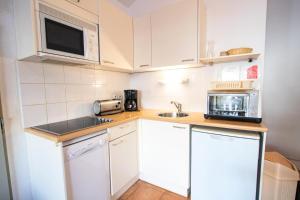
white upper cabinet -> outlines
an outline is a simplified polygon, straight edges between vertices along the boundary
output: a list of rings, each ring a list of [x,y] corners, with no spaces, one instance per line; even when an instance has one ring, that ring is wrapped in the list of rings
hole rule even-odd
[[[134,26],[134,70],[138,70],[150,67],[151,65],[151,18],[148,14],[147,16],[140,17],[138,18],[134,18],[133,22]]]
[[[98,0],[65,0],[68,1],[84,9],[97,15],[99,14],[99,9],[98,11],[99,6],[98,4]]]
[[[34,2],[44,2],[49,4],[57,8],[62,10],[67,13],[98,24],[99,6],[98,0],[37,0]],[[17,1],[22,1],[20,0],[14,0]],[[29,0],[25,0],[23,1],[27,1]],[[29,1],[33,1],[35,0],[31,0]]]
[[[133,26],[132,17],[131,17],[123,11],[111,3],[106,0],[100,0],[99,19],[100,46],[100,61],[102,66],[111,69],[117,69],[121,71],[133,71]]]
[[[198,29],[198,0],[182,0],[167,6],[153,13],[151,17],[152,31],[152,63],[153,67],[170,66],[176,65],[193,64],[198,64],[198,36],[199,38]]]

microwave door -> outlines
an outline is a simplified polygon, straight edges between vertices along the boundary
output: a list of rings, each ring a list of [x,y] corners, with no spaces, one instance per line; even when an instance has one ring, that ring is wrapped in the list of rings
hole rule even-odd
[[[227,95],[221,94],[223,95],[209,95],[208,99],[209,105],[208,104],[209,112],[210,114],[219,115],[230,115],[245,116],[245,115],[247,111],[248,104],[248,100],[247,95],[237,95],[225,94]]]
[[[86,55],[86,49],[85,32],[83,28],[67,22],[45,14],[41,13],[40,12],[41,30],[42,52],[57,55],[65,56],[75,58],[85,59]]]

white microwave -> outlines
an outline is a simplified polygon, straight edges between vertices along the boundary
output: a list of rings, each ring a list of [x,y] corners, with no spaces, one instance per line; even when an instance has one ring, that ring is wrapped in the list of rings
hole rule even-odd
[[[39,9],[37,14],[38,20],[40,26],[38,35],[40,43],[40,47],[38,51],[38,55],[42,58],[53,60],[63,61],[81,64],[99,64],[99,48],[98,29],[98,25],[82,20],[40,3],[39,5]]]

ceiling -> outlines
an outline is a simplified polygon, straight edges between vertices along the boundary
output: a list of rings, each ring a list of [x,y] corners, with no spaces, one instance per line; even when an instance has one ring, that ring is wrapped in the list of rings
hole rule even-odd
[[[127,7],[129,7],[137,0],[118,0],[121,4]]]
[[[134,16],[142,16],[150,13],[160,8],[169,4],[175,3],[176,2],[181,0],[110,0],[111,2],[115,4],[122,9],[126,11],[129,15]]]

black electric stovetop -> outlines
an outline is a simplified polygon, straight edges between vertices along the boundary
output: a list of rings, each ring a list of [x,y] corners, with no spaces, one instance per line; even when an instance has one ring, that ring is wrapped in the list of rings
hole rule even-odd
[[[46,132],[57,135],[62,135],[77,131],[88,128],[92,127],[105,123],[111,122],[112,120],[110,119],[93,117],[87,116],[89,117],[85,117],[64,121],[48,124],[32,127],[34,129],[40,130]]]

